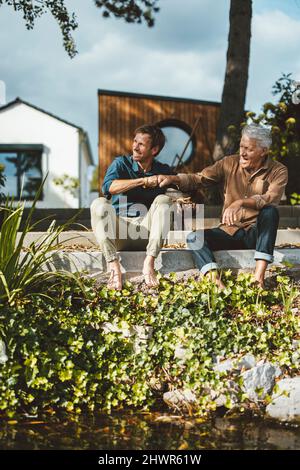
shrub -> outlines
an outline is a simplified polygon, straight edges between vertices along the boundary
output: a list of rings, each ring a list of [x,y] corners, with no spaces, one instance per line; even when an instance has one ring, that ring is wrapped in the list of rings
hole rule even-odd
[[[44,283],[48,281],[54,282],[59,278],[73,277],[73,274],[66,271],[55,271],[49,270],[49,264],[54,253],[59,248],[58,239],[60,233],[67,228],[69,224],[73,222],[73,218],[65,224],[58,227],[55,226],[55,220],[50,224],[47,231],[38,242],[31,243],[26,252],[23,251],[23,244],[26,235],[33,230],[41,221],[31,224],[32,216],[35,209],[36,203],[39,198],[44,182],[43,182],[36,195],[28,215],[25,221],[23,230],[19,233],[20,225],[24,210],[24,202],[19,202],[15,203],[13,199],[7,198],[5,203],[0,209],[3,219],[0,231],[0,302],[7,302],[12,305],[22,298],[35,295],[42,295]]]
[[[6,178],[4,174],[4,167],[1,163],[0,166],[0,205],[4,199],[5,196],[4,195],[1,191],[1,187],[2,189],[5,185]]]
[[[298,294],[290,285],[288,279],[280,276],[276,288],[271,291],[261,291],[251,283],[251,278],[248,274],[240,275],[236,281],[228,271],[225,275],[228,288],[220,293],[206,279],[201,282],[191,279],[184,283],[162,278],[155,295],[145,294],[128,282],[121,292],[109,290],[105,287],[98,288],[93,280],[84,278],[85,298],[74,280],[68,280],[54,286],[50,284],[44,286],[52,300],[37,296],[28,303],[19,303],[18,307],[3,305],[0,315],[0,333],[6,344],[7,363],[0,365],[0,408],[8,417],[19,411],[34,413],[46,410],[65,410],[78,413],[82,411],[98,409],[108,411],[125,407],[148,408],[160,402],[163,391],[173,387],[193,389],[198,401],[196,413],[205,414],[216,407],[209,391],[222,391],[224,384],[223,376],[213,368],[216,356],[230,358],[251,352],[258,358],[270,359],[290,371],[299,370],[299,353],[296,359],[292,341],[299,335],[300,318],[292,309]],[[184,351],[184,358],[177,356],[178,347]]]

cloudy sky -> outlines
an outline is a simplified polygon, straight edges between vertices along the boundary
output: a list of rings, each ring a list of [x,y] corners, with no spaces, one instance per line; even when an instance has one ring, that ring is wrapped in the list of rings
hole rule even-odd
[[[156,16],[155,28],[149,28],[145,25],[126,24],[123,20],[103,19],[93,0],[65,0],[70,9],[76,13],[79,27],[74,35],[79,53],[74,59],[70,59],[63,49],[59,30],[51,16],[45,16],[38,20],[33,31],[26,30],[21,14],[12,12],[11,7],[0,6],[0,77],[6,84],[7,102],[18,96],[82,127],[89,133],[95,160],[97,159],[97,92],[99,88],[105,89],[219,101],[221,97],[224,77],[229,23],[229,0],[160,0],[161,11]],[[271,90],[272,86],[282,73],[292,72],[294,78],[300,80],[300,0],[253,0],[253,13],[250,67],[246,108],[259,112],[262,103],[272,99]]]

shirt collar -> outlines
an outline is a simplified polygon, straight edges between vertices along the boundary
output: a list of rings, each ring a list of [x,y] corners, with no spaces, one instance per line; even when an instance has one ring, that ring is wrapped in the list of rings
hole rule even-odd
[[[245,170],[244,171],[247,176],[248,174],[248,178],[250,179],[254,177],[256,175],[261,171],[263,170],[267,170],[272,164],[272,161],[270,157],[268,155],[265,160],[262,166],[259,168],[254,172],[250,174]]]
[[[132,167],[133,171],[141,173],[143,173],[143,171],[139,165],[138,166],[138,162],[133,160],[132,155],[131,157],[132,163]],[[156,168],[158,163],[155,158],[152,163],[152,166],[149,171],[145,173],[147,173],[155,171]]]
[[[267,156],[262,167],[259,169],[267,169],[271,166],[272,162],[272,161],[270,157],[271,156]]]
[[[133,160],[131,156],[132,162],[132,167],[133,171],[137,172],[141,172],[141,169],[136,161]]]

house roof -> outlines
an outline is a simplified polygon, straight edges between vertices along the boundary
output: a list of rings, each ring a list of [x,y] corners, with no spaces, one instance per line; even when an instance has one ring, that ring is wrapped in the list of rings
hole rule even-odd
[[[81,130],[83,131],[83,129],[75,124],[63,119],[56,115],[45,110],[17,97],[16,99],[0,107],[0,112],[8,108],[18,104],[24,104],[30,107],[50,116],[64,123]]]
[[[211,105],[219,106],[222,104],[219,102],[202,100],[187,98],[174,97],[158,95],[147,94],[119,91],[102,89],[98,89],[98,95],[116,96],[120,96],[145,99],[152,99],[164,101],[172,101],[192,103],[196,104]]]
[[[0,106],[0,112],[1,112],[11,107],[19,104],[23,104],[28,106],[49,116],[75,128],[79,130],[83,136],[87,145],[91,163],[94,164],[91,147],[88,134],[82,127],[75,125],[75,124],[63,119],[58,116],[43,109],[17,97],[16,99],[2,106]]]

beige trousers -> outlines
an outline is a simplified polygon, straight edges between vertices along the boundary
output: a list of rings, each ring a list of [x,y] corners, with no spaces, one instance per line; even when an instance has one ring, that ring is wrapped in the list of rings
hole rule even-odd
[[[159,195],[154,200],[150,208],[144,217],[125,217],[117,215],[114,208],[106,198],[101,197],[94,200],[91,205],[91,223],[94,234],[107,262],[118,260],[117,251],[141,251],[146,249],[146,254],[157,258],[170,227],[171,213],[173,202],[171,198],[165,195]]]

